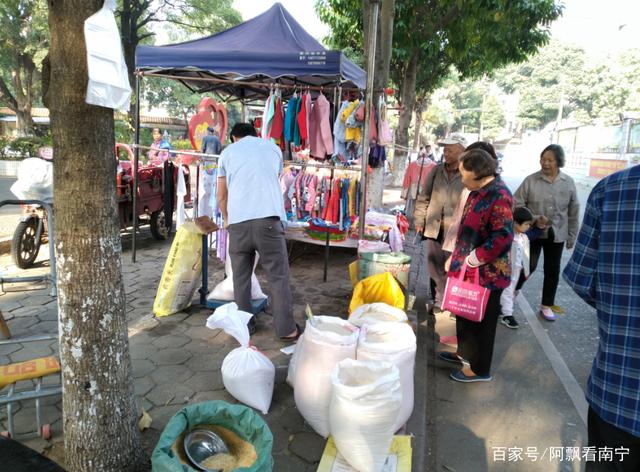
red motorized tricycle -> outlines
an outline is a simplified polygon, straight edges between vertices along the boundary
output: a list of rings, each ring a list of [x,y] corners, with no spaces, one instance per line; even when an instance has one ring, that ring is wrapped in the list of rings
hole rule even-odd
[[[137,209],[139,225],[149,224],[152,236],[160,240],[167,240],[171,227],[176,201],[176,185],[178,173],[178,167],[170,162],[163,165],[140,165],[138,169],[138,184]],[[23,215],[13,235],[11,252],[15,264],[22,269],[27,269],[33,265],[37,257],[41,244],[48,242],[48,225],[47,210],[40,205],[25,205]],[[117,155],[118,163],[116,178],[116,199],[121,230],[133,226],[133,150],[125,144],[116,144],[116,154],[121,150],[126,151],[130,160],[120,160]],[[186,188],[185,203],[189,203],[191,199],[189,172],[188,166],[182,165]],[[170,214],[167,218],[167,210]]]

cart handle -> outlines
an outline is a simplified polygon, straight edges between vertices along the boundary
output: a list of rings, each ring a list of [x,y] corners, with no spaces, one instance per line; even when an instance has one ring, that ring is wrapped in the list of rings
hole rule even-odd
[[[120,149],[124,149],[126,150],[130,160],[130,162],[133,162],[134,158],[134,154],[132,149],[129,145],[122,143],[116,143],[115,146],[116,160],[119,160],[118,151]]]

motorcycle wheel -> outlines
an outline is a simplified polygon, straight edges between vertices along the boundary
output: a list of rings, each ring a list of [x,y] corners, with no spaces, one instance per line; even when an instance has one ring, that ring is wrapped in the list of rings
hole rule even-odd
[[[169,235],[169,231],[166,226],[165,219],[165,215],[163,210],[159,210],[152,213],[150,217],[150,228],[152,235],[155,239],[162,240],[167,240]]]
[[[38,225],[38,218],[30,218],[26,221],[21,221],[14,232],[11,248],[12,259],[18,268],[25,269],[32,267],[37,257],[40,247],[40,241],[36,241],[36,236]]]

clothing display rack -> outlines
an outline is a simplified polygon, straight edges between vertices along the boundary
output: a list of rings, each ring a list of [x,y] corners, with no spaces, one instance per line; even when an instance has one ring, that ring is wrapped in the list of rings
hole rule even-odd
[[[177,80],[194,93],[202,94],[216,92],[223,101],[236,100],[241,102],[243,121],[246,116],[246,104],[269,96],[269,91],[277,87],[286,98],[296,91],[333,92],[334,112],[337,112],[343,92],[358,93],[364,100],[364,123],[369,123],[373,107],[372,103],[373,77],[348,59],[342,51],[326,49],[302,27],[281,4],[277,3],[264,13],[222,32],[187,42],[160,46],[139,46],[136,50],[136,69],[135,73],[136,113],[135,143],[140,143],[140,102],[142,82],[145,77]],[[349,169],[333,165],[322,165],[333,173],[337,170],[360,171],[361,196],[360,200],[359,237],[363,237],[365,216],[367,208],[366,201],[367,165]],[[369,157],[369,127],[365,125],[361,141],[362,163]],[[136,147],[134,156],[136,168],[141,147]],[[374,64],[370,59],[370,71]],[[370,56],[376,56],[372,49]],[[288,165],[302,165],[296,162]],[[326,261],[325,257],[325,281],[326,277]]]
[[[353,248],[357,248],[357,240],[350,239],[347,235],[346,241],[342,242],[331,241],[329,231],[327,231],[324,242],[307,237],[303,237],[290,231],[285,231],[285,238],[290,241],[296,241],[318,245],[325,245],[324,259],[323,281],[327,282],[328,266],[331,246]],[[333,183],[336,171],[343,172],[360,172],[362,166],[338,166],[331,164],[325,164],[313,162],[297,161],[285,161],[283,166],[296,167],[301,168],[302,173],[308,167],[320,169],[327,169],[331,171],[330,174],[329,199],[331,198],[333,187]],[[361,194],[360,198],[363,198]]]

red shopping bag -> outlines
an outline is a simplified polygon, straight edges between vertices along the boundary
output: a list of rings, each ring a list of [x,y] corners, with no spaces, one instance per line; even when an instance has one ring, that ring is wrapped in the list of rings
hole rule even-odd
[[[465,262],[462,267],[458,277],[448,276],[442,306],[442,310],[447,310],[456,315],[475,322],[482,322],[490,294],[490,291],[479,284],[479,269],[470,269]],[[464,281],[467,270],[473,271],[473,282]]]

